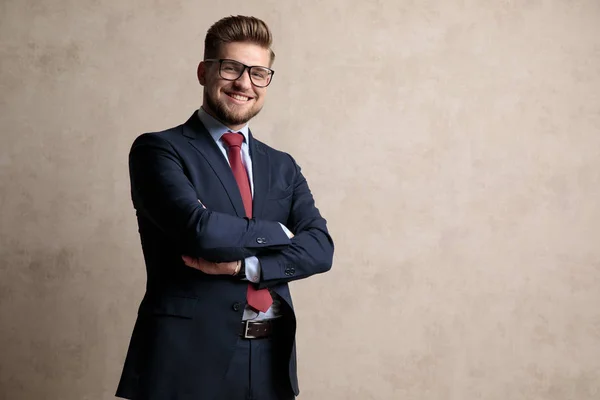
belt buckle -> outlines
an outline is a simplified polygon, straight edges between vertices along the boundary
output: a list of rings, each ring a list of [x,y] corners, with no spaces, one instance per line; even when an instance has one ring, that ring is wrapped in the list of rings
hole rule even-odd
[[[251,336],[248,332],[250,327],[250,320],[246,320],[245,323],[244,336],[242,336],[246,339],[254,339],[257,337],[252,335]]]

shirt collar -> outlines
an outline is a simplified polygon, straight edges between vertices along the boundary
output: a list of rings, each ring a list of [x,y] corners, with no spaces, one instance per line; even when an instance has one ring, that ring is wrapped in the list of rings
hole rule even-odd
[[[218,142],[223,134],[229,132],[236,132],[241,133],[244,137],[246,143],[249,143],[249,128],[247,124],[242,128],[238,131],[234,131],[230,129],[221,122],[210,115],[201,107],[198,111],[198,116],[201,121],[215,142]]]

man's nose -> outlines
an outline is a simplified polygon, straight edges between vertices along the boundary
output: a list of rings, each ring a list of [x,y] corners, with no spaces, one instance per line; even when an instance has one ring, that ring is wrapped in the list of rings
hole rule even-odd
[[[235,82],[235,84],[239,85],[241,87],[248,89],[252,87],[252,84],[250,78],[250,73],[249,69],[246,69],[242,74]]]

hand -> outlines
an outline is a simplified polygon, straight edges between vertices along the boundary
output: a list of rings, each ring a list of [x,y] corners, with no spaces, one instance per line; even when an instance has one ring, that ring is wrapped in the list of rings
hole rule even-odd
[[[239,272],[240,268],[240,261],[231,262],[217,263],[210,262],[200,258],[194,258],[184,255],[183,254],[182,258],[185,264],[189,267],[199,270],[205,274],[214,275],[228,275],[232,276]]]

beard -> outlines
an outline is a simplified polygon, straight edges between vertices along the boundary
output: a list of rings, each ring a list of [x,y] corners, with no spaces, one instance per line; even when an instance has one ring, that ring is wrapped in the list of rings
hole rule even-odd
[[[205,100],[209,108],[214,112],[217,119],[227,126],[244,125],[253,118],[261,111],[262,107],[258,108],[251,108],[245,112],[239,113],[233,112],[225,107],[225,103],[216,101],[209,95],[207,93],[205,96]]]

